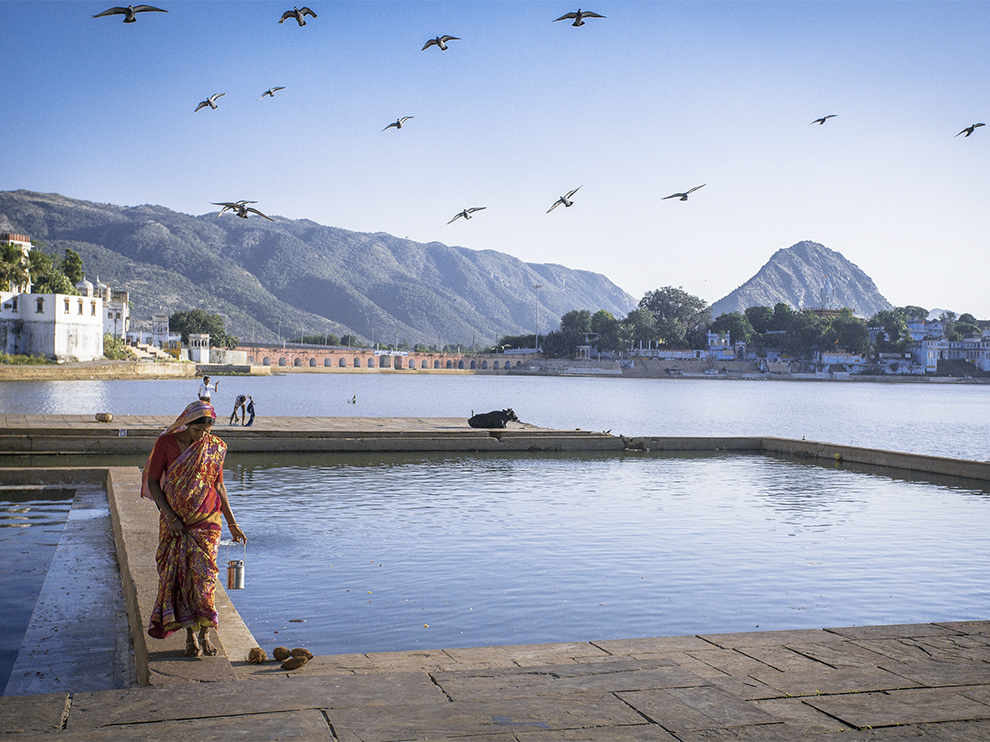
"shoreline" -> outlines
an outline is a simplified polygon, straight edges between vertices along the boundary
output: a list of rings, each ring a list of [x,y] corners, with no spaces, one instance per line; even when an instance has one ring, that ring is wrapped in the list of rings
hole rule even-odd
[[[351,374],[444,375],[448,376],[583,377],[610,379],[656,379],[668,381],[693,380],[747,382],[772,381],[860,383],[951,384],[990,384],[990,378],[934,376],[870,375],[852,375],[830,376],[811,374],[772,373],[764,374],[724,374],[684,373],[672,375],[665,372],[603,373],[596,367],[575,365],[542,370],[438,369],[421,369],[245,366],[232,366],[227,371],[224,366],[177,362],[107,361],[92,361],[46,365],[0,365],[0,382],[47,381],[191,379],[201,375],[206,368],[211,376],[235,376],[309,374]]]

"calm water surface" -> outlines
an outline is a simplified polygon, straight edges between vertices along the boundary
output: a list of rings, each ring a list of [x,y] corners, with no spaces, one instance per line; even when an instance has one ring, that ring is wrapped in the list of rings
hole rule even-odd
[[[646,454],[638,456],[390,456],[256,457],[227,471],[227,484],[238,521],[249,535],[246,589],[230,595],[262,647],[305,645],[318,654],[588,640],[630,637],[986,618],[987,528],[990,523],[990,498],[986,492],[761,456],[721,455],[674,457]]]
[[[222,377],[214,401],[221,416],[228,416],[236,394],[252,394],[259,416],[352,416],[469,417],[471,412],[512,407],[524,422],[564,429],[608,430],[627,435],[770,435],[990,461],[990,385],[640,379],[372,374],[288,374],[269,377]],[[0,382],[0,412],[152,414],[177,415],[194,396],[199,383],[188,379],[161,381]],[[355,395],[357,404],[346,403]]]
[[[557,456],[228,455],[226,475],[235,513],[248,534],[247,589],[231,596],[262,646],[306,646],[319,654],[698,633],[986,618],[990,496],[957,483],[935,483],[761,456]],[[990,387],[973,385],[379,375],[292,374],[283,376],[221,379],[215,402],[223,418],[240,392],[254,396],[259,415],[466,417],[475,411],[513,407],[524,421],[551,428],[605,430],[628,435],[770,435],[990,461]],[[27,382],[0,384],[0,412],[176,415],[194,397],[198,382],[188,381]],[[116,457],[115,463],[141,465],[143,457]]]

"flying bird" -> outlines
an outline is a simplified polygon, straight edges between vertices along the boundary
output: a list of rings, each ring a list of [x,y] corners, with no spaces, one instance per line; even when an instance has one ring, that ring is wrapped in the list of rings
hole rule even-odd
[[[273,87],[266,91],[260,96],[258,100],[262,100],[265,96],[274,97],[274,93],[285,88],[284,86],[279,86],[277,87]]]
[[[468,219],[472,218],[471,213],[481,210],[485,209],[487,207],[471,207],[473,208],[468,208],[457,214],[447,223],[449,224],[461,217]]]
[[[570,19],[574,19],[572,25],[577,27],[584,25],[584,18],[605,18],[605,16],[589,11],[583,11],[579,9],[575,12],[571,12],[564,15],[554,21],[555,22]]]
[[[459,37],[455,37],[448,35],[443,35],[427,41],[422,48],[423,51],[434,45],[439,47],[441,51],[446,51],[447,47],[446,42],[453,40],[460,40]]]
[[[412,116],[407,116],[399,118],[396,122],[391,123],[381,131],[385,131],[390,128],[401,129],[405,121],[406,121],[414,117]]]
[[[317,15],[310,8],[306,7],[301,8],[295,7],[290,11],[285,11],[279,22],[281,25],[287,18],[295,18],[297,21],[299,26],[301,27],[306,25],[305,17],[310,16],[316,19]]]
[[[956,135],[954,136],[958,137],[960,135],[965,134],[965,137],[969,137],[970,135],[974,133],[975,129],[986,125],[983,123],[975,123],[970,126],[965,128]]]
[[[660,200],[665,200],[673,198],[679,198],[679,200],[684,201],[688,200],[688,196],[695,191],[703,187],[708,184],[703,184],[692,188],[685,192],[677,193],[672,194]]]
[[[95,18],[120,14],[125,15],[124,23],[132,23],[136,22],[136,13],[153,11],[156,12],[167,12],[169,11],[148,5],[140,5],[136,6],[116,7],[111,8],[91,17]]]
[[[230,210],[234,212],[236,216],[247,219],[250,213],[256,214],[270,221],[276,221],[253,207],[248,207],[247,204],[252,203],[258,203],[255,201],[242,200],[237,202],[213,202],[213,205],[219,205],[223,207],[219,213],[217,218],[223,215],[226,211]]]
[[[562,196],[548,209],[547,214],[554,210],[557,206],[562,205],[566,207],[569,207],[573,205],[572,196],[582,187],[580,186],[570,191],[566,195]]]
[[[829,119],[838,116],[834,114],[830,114],[817,119],[809,123],[809,125],[817,124],[822,126],[825,122],[825,121]]]
[[[216,100],[226,94],[224,93],[219,93],[211,96],[206,100],[199,103],[196,108],[194,112],[197,112],[204,107],[208,106],[212,109],[217,109]]]

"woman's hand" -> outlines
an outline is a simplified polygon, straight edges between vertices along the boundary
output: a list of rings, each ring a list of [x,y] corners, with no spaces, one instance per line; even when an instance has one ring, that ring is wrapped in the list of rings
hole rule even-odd
[[[184,523],[179,516],[173,513],[171,519],[166,515],[167,527],[170,533],[175,537],[181,537],[186,531]]]
[[[240,528],[237,523],[228,523],[228,527],[233,538],[234,543],[242,542],[246,542],[246,536]]]

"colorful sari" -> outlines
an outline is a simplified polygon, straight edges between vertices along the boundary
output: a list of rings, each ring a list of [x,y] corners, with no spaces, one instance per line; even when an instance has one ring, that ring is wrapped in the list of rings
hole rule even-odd
[[[159,481],[170,506],[185,525],[185,533],[178,537],[172,534],[162,513],[159,524],[159,544],[156,556],[159,579],[158,592],[148,628],[149,635],[155,638],[164,638],[181,628],[216,627],[218,616],[214,602],[218,569],[216,559],[221,533],[221,499],[216,489],[217,482],[221,480],[227,444],[208,432],[202,439],[191,444],[170,463]],[[167,447],[171,442],[164,439],[186,429],[187,425],[203,417],[216,418],[215,409],[207,402],[193,402],[157,440],[143,474],[142,496],[152,498],[149,486],[151,464],[159,446]]]

